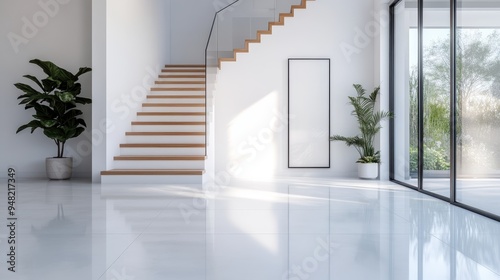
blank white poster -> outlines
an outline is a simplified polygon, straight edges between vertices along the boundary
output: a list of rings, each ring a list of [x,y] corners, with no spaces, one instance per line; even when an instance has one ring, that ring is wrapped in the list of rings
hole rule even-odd
[[[330,59],[289,59],[289,90],[288,101],[289,105],[288,168],[330,168],[330,143],[329,139],[330,133]]]

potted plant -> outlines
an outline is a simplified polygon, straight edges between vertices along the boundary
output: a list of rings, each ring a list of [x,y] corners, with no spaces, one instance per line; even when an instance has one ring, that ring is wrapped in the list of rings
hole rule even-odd
[[[49,61],[42,61],[38,59],[34,59],[29,62],[40,67],[47,76],[41,80],[31,75],[25,75],[23,76],[36,84],[40,90],[36,90],[32,86],[22,83],[16,83],[14,86],[24,93],[17,98],[21,100],[19,105],[25,105],[25,110],[34,110],[33,120],[19,127],[16,133],[20,132],[27,128],[31,128],[31,134],[39,127],[47,137],[53,140],[57,147],[57,156],[55,157],[46,159],[46,168],[48,179],[70,179],[72,172],[72,158],[68,158],[64,157],[64,148],[67,140],[77,137],[85,130],[86,124],[84,120],[80,118],[82,111],[77,108],[77,104],[87,104],[91,103],[91,99],[78,96],[81,94],[81,84],[77,82],[81,75],[91,71],[91,68],[83,67],[75,74],[61,68]]]
[[[348,146],[353,146],[358,152],[361,157],[357,160],[358,166],[358,177],[365,179],[374,179],[378,177],[378,165],[380,162],[380,151],[375,151],[374,144],[374,138],[381,128],[380,122],[384,119],[394,116],[391,112],[377,111],[375,110],[376,100],[380,92],[380,87],[375,88],[373,92],[367,94],[365,89],[359,84],[353,84],[357,94],[356,96],[349,96],[349,102],[353,107],[352,115],[356,117],[360,134],[355,136],[349,137],[337,135],[330,136],[330,141],[343,141]]]

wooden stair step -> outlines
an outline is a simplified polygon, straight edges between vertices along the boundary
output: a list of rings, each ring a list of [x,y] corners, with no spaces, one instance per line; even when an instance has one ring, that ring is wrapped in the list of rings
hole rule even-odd
[[[185,78],[204,79],[207,77],[204,75],[175,75],[165,74],[161,74],[160,73],[159,78]]]
[[[122,160],[133,161],[201,161],[206,159],[206,156],[165,156],[161,155],[151,156],[140,156],[122,155],[120,156],[116,156],[115,155],[114,160],[119,160],[124,161]]]
[[[205,73],[206,70],[204,69],[162,69],[161,72],[164,73],[199,73]]]
[[[205,82],[206,81],[155,81],[155,84],[166,84],[185,85],[203,84],[204,86]]]
[[[126,132],[126,136],[205,136],[205,132]]]
[[[246,53],[250,51],[246,48],[241,48],[243,49],[234,49],[234,52],[239,53]]]
[[[145,175],[149,176],[170,175],[203,175],[205,172],[205,170],[182,170],[162,169],[114,169],[110,170],[101,172],[101,175]]]
[[[172,122],[154,121],[132,121],[132,125],[183,125],[181,126],[188,125],[186,126],[195,125],[204,125],[207,123],[203,122]]]
[[[206,144],[198,144],[178,143],[125,143],[120,145],[121,148],[205,148]]]
[[[203,99],[206,97],[203,95],[149,95],[148,94],[147,99]]]
[[[158,87],[156,88],[151,88],[151,91],[205,91],[205,87],[191,88],[164,88]]]
[[[205,107],[205,104],[203,103],[143,103],[143,107]]]
[[[203,64],[166,64],[165,67],[183,68],[205,68],[205,65]]]
[[[137,115],[140,116],[204,116],[207,114],[204,112],[138,112]]]
[[[292,5],[291,9],[292,11],[296,9],[302,9],[306,8],[307,2],[307,0],[302,0],[301,4]],[[313,0],[308,0],[311,1]]]

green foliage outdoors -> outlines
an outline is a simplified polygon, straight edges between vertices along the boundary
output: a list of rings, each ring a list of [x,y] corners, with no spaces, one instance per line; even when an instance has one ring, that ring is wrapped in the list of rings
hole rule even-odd
[[[442,148],[437,148],[432,146],[424,145],[424,170],[449,170],[450,166],[449,158],[446,150]],[[418,170],[418,148],[414,147],[410,147],[410,171],[415,174]]]
[[[459,159],[463,162],[475,162],[473,157],[479,156],[476,151],[478,146],[484,147],[486,154],[493,154],[497,145],[488,139],[493,137],[491,133],[494,128],[500,126],[500,34],[496,31],[489,32],[461,29],[458,35],[457,42],[456,74],[457,106],[456,124],[457,136],[457,154],[464,156]],[[425,46],[424,52],[424,98],[423,102],[424,118],[424,170],[449,170],[450,124],[450,95],[449,88],[450,74],[449,41],[446,37]],[[418,102],[417,98],[418,80],[417,69],[411,69],[409,82],[410,104],[409,120],[410,128],[410,172],[417,172],[418,146]],[[466,139],[476,144],[465,143]]]
[[[15,86],[24,93],[17,98],[21,100],[19,105],[25,105],[25,110],[33,109],[35,113],[32,121],[19,127],[16,133],[23,131],[24,129],[31,128],[31,133],[40,128],[46,136],[54,141],[57,146],[57,157],[63,157],[65,144],[68,139],[77,137],[85,130],[86,124],[84,120],[80,118],[82,111],[77,108],[77,104],[90,104],[92,99],[80,97],[81,89],[81,84],[77,82],[80,76],[91,71],[91,68],[84,67],[79,69],[77,73],[73,74],[49,61],[42,61],[38,59],[34,59],[29,62],[36,65],[42,69],[46,76],[41,80],[34,76],[28,75],[22,76],[33,82],[38,86],[39,90],[34,89],[31,85],[16,82]]]
[[[362,163],[380,163],[380,151],[375,151],[374,144],[374,138],[381,128],[380,121],[393,116],[391,112],[377,111],[375,110],[376,100],[380,92],[380,87],[375,88],[373,92],[367,94],[366,90],[359,84],[353,84],[357,94],[356,96],[349,96],[349,102],[353,107],[352,115],[356,117],[360,134],[355,136],[347,137],[346,136],[334,135],[330,137],[330,141],[343,141],[348,146],[354,147],[358,152],[360,156],[357,162]]]

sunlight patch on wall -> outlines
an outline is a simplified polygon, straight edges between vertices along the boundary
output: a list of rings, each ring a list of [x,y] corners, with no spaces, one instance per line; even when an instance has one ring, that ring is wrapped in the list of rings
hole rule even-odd
[[[229,160],[237,171],[234,175],[241,178],[267,178],[273,176],[279,162],[277,156],[275,147],[279,144],[282,133],[286,133],[287,121],[287,117],[286,112],[279,111],[279,92],[273,91],[240,113],[230,122],[227,136],[228,142]]]

